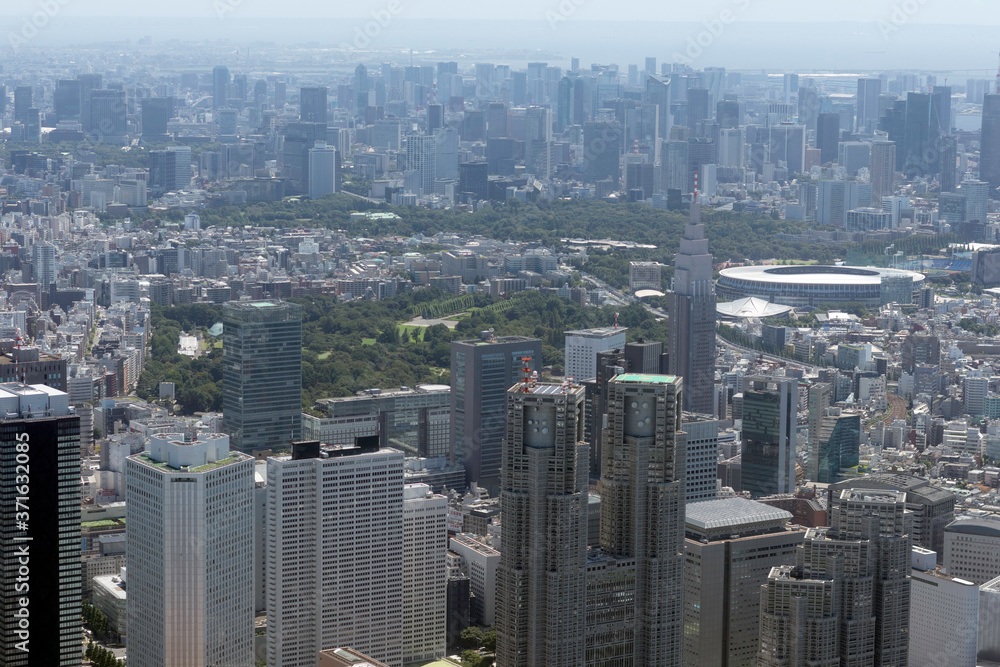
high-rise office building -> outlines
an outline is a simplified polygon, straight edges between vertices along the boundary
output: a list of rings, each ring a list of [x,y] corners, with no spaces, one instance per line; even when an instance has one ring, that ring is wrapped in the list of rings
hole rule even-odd
[[[296,304],[285,302],[234,302],[226,303],[223,309],[223,430],[232,437],[234,447],[246,452],[282,448],[301,438],[301,403],[302,307]]]
[[[789,175],[802,173],[805,165],[806,135],[806,126],[788,122],[784,122],[769,128],[768,148],[768,160],[776,165],[779,161],[785,162]],[[836,152],[834,148],[833,159],[836,159]]]
[[[34,91],[31,86],[23,85],[15,87],[14,92],[14,97],[13,120],[16,122],[27,123],[29,110],[35,108],[34,101]]]
[[[191,153],[191,148],[186,146],[168,146],[164,151],[150,151],[149,192],[151,196],[158,197],[170,191],[190,189],[192,176]]]
[[[574,379],[579,382],[596,377],[597,369],[597,352],[625,348],[626,328],[616,326],[601,328],[569,331],[565,332],[564,369],[565,377]]]
[[[681,429],[687,434],[686,443],[686,471],[685,475],[686,491],[685,497],[688,504],[716,499],[718,494],[718,438],[719,422],[710,415],[701,415],[694,413],[684,413]]]
[[[323,142],[318,141],[313,148],[309,150],[309,183],[308,194],[311,199],[316,199],[329,194],[338,192],[337,181],[337,150]]]
[[[909,619],[909,666],[914,667],[935,667],[946,663],[950,667],[977,667],[977,641],[980,611],[980,587],[937,566],[936,553],[919,547],[914,547],[912,557],[910,614]]]
[[[90,116],[91,98],[93,91],[102,89],[102,75],[98,74],[78,74],[77,78],[81,83],[82,87],[81,106],[81,113],[83,129],[88,132],[93,129]]]
[[[684,398],[686,410],[706,414],[713,414],[713,396],[715,373],[716,333],[716,302],[712,259],[701,221],[701,204],[696,190],[691,206],[689,222],[686,226],[675,261],[675,271],[668,305],[670,334],[668,341],[669,373],[683,377],[685,384]]]
[[[45,241],[40,240],[32,245],[32,260],[33,268],[37,281],[45,288],[55,282],[56,276],[56,249],[54,245]]]
[[[954,520],[955,494],[945,489],[931,485],[927,479],[899,473],[876,473],[857,478],[849,479],[830,485],[828,493],[830,497],[828,505],[832,503],[833,497],[845,489],[855,488],[905,491],[907,508],[913,518],[913,544],[936,552],[941,559],[945,553],[945,528]]]
[[[939,142],[941,166],[940,177],[940,192],[954,192],[956,185],[957,138],[954,134],[941,135]]]
[[[910,603],[911,514],[906,511],[905,492],[862,488],[839,490],[830,507],[830,527],[808,528],[795,565],[774,569],[761,592],[761,616],[759,665],[875,665],[884,667],[908,664]]]
[[[869,134],[873,133],[876,128],[880,114],[879,99],[882,89],[882,80],[877,78],[859,78],[857,82],[857,96],[856,131],[860,133]]]
[[[624,353],[626,370],[633,373],[652,374],[659,374],[663,350],[663,343],[659,341],[652,341],[640,339],[625,344]]]
[[[910,178],[937,173],[940,162],[938,152],[939,125],[938,112],[939,108],[938,100],[941,95],[909,92],[907,96],[903,137],[903,172]]]
[[[354,80],[355,106],[355,112],[360,115],[370,103],[370,82],[366,66],[360,63],[355,69]]]
[[[406,484],[403,488],[403,518],[402,637],[402,660],[406,664],[442,658],[445,654],[447,574],[445,563],[448,536],[447,527],[448,505],[446,496],[432,493],[430,486],[423,484]]]
[[[228,100],[230,81],[230,73],[228,68],[224,66],[216,66],[213,70],[212,79],[213,101],[213,109],[223,108],[227,106]]]
[[[254,458],[229,449],[229,437],[222,434],[201,434],[193,441],[184,434],[152,434],[148,452],[127,457],[124,467],[127,496],[127,616],[129,661],[141,665],[251,664],[254,653],[254,506]]]
[[[53,96],[53,108],[57,123],[67,121],[76,121],[81,122],[82,88],[82,83],[75,79],[57,81]]]
[[[798,380],[794,378],[753,376],[744,378],[742,430],[742,487],[754,497],[795,492],[795,471],[797,424]]]
[[[325,87],[304,87],[300,89],[300,121],[304,122],[327,123],[327,106],[328,89]]]
[[[268,457],[265,526],[266,553],[267,663],[289,667],[315,667],[319,651],[348,645],[393,667],[402,666],[404,538],[403,453],[366,444],[321,447],[319,442],[294,443],[291,456]]]
[[[706,88],[700,88],[696,87],[687,89],[687,126],[694,132],[699,122],[710,118],[710,110],[709,90]]]
[[[686,508],[684,619],[684,664],[688,667],[707,665],[730,667],[756,664],[758,650],[760,615],[760,587],[766,582],[772,567],[794,564],[805,530],[788,528],[792,513],[740,497],[694,503]]]
[[[486,162],[481,161],[462,163],[458,165],[459,182],[458,187],[458,192],[471,194],[477,201],[489,199],[488,178],[488,166]]]
[[[525,363],[533,371],[540,370],[542,359],[541,340],[518,336],[495,337],[491,331],[486,331],[477,339],[451,342],[451,384],[452,390],[451,461],[465,466],[467,483],[475,482],[494,493],[499,489],[501,461],[501,443],[506,433],[507,417],[506,405],[508,389],[521,378]],[[530,358],[526,363],[522,358]]]
[[[781,565],[771,569],[766,582],[760,590],[759,650],[755,664],[759,667],[803,667],[807,665],[841,665],[837,632],[842,586],[837,578],[811,577],[809,573],[794,565]],[[840,558],[832,557],[827,569],[836,573],[841,565]]]
[[[327,127],[325,123],[317,123],[293,122],[286,126],[284,132],[284,140],[281,156],[281,172],[286,181],[286,192],[290,194],[307,194],[309,183],[309,151],[314,148],[317,141],[326,141]]]
[[[991,195],[996,196],[997,190],[1000,186],[1000,92],[993,94],[985,94],[983,104],[980,161],[980,172],[979,179],[988,183]]]
[[[486,138],[490,139],[497,138],[501,138],[509,136],[508,121],[508,113],[506,105],[501,102],[491,102],[486,109]]]
[[[81,665],[81,637],[80,490],[80,418],[73,413],[67,394],[45,385],[0,384],[0,407],[6,416],[0,431],[0,547],[2,566],[0,573],[4,618],[0,628],[0,664],[35,667]]]
[[[168,124],[174,113],[175,97],[160,97],[158,98],[149,98],[141,100],[141,116],[142,136],[147,138],[156,137],[162,137],[168,135]]]
[[[984,181],[971,179],[967,179],[961,183],[960,192],[964,195],[966,202],[966,220],[973,222],[986,223],[989,203],[989,184]]]
[[[827,484],[836,482],[842,479],[841,470],[857,467],[859,460],[859,448],[861,428],[860,414],[841,413],[839,409],[829,409],[817,422],[816,445],[812,446],[813,436],[810,432],[810,453],[809,467],[815,476],[809,475],[811,481]],[[812,460],[814,452],[816,457],[815,466]]]
[[[414,194],[429,195],[435,192],[436,169],[436,146],[435,137],[428,135],[408,135],[406,139],[406,169],[415,172],[417,188]]]
[[[679,666],[683,657],[684,488],[686,437],[681,427],[683,397],[682,380],[674,376],[626,374],[619,375],[608,382],[607,421],[602,454],[600,539],[602,553],[588,564],[587,593],[586,665],[632,664],[637,667]]]
[[[617,183],[621,177],[620,161],[623,141],[623,129],[617,122],[603,121],[592,121],[584,124],[583,129],[583,178],[585,182],[595,182],[601,180],[610,179]]]
[[[112,142],[123,142],[128,132],[128,111],[125,90],[95,90],[90,92],[90,120],[91,126],[89,132],[96,135],[101,141]]]
[[[504,533],[497,579],[497,663],[514,667],[575,667],[584,664],[584,647],[587,547],[587,525],[583,518],[588,499],[588,448],[583,439],[583,387],[576,385],[538,384],[526,379],[507,392],[507,435],[504,441],[500,499],[504,522]]]
[[[977,584],[982,584],[1000,575],[1000,521],[992,517],[977,518],[961,517],[946,525],[943,538],[944,544],[942,564],[947,568],[948,573]]]
[[[881,202],[883,197],[892,196],[895,192],[896,156],[897,147],[892,141],[875,141],[871,147],[871,165],[870,169],[871,187],[871,202],[876,203]]]
[[[820,113],[817,119],[816,146],[821,152],[820,160],[821,164],[836,162],[838,159],[840,135],[840,113]]]

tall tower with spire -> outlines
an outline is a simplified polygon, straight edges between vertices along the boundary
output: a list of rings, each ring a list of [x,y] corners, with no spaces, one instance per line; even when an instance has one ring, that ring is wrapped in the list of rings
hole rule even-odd
[[[714,370],[716,346],[716,299],[713,278],[713,263],[701,218],[701,209],[696,176],[689,221],[685,228],[678,253],[675,258],[675,269],[669,301],[669,324],[668,359],[669,373],[684,378],[684,408],[689,411],[713,415]]]

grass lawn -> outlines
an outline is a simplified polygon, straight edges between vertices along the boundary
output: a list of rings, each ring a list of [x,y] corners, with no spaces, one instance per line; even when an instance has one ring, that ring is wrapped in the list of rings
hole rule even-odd
[[[412,338],[416,333],[417,340],[421,342],[423,341],[425,331],[427,327],[423,327],[414,325],[399,325],[399,330],[401,335],[405,330]]]
[[[374,338],[362,338],[362,345],[368,346],[372,346],[376,344],[376,339]]]
[[[331,351],[327,351],[317,355],[317,359],[320,360],[325,360],[329,358],[331,354]]]

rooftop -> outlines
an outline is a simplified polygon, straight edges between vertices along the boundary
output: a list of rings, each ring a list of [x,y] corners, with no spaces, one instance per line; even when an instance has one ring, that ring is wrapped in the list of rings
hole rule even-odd
[[[793,517],[791,513],[766,504],[738,497],[692,503],[686,506],[686,525],[703,530],[713,530],[723,528],[737,529],[742,526],[767,522],[785,523]]]
[[[667,384],[674,383],[678,380],[678,376],[666,375],[647,374],[633,373],[627,373],[616,376],[614,379],[615,381],[624,382],[650,384]]]
[[[1000,537],[1000,518],[990,517],[984,517],[982,518],[959,518],[947,525],[945,529],[947,532],[981,536]]]

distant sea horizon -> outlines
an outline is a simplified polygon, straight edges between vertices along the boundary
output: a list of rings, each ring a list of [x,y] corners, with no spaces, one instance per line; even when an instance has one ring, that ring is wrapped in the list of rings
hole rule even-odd
[[[379,62],[389,56],[397,63],[414,51],[414,62],[486,60],[521,67],[534,60],[564,67],[576,56],[585,69],[592,63],[617,63],[623,71],[630,62],[642,67],[645,57],[656,57],[658,62],[688,62],[693,68],[724,67],[732,71],[869,72],[888,70],[920,70],[954,74],[958,83],[967,78],[993,78],[998,68],[996,25],[934,25],[884,22],[786,23],[741,21],[737,12],[729,22],[594,21],[547,13],[545,9],[521,20],[490,21],[406,19],[404,13],[379,26],[370,16],[353,19],[267,19],[241,16],[238,5],[230,14],[190,19],[56,16],[21,49],[129,42],[153,49],[169,41],[204,42],[213,47],[231,43],[253,52],[253,44],[285,44],[334,49],[347,47],[348,61]],[[19,54],[10,48],[10,32],[16,33],[26,17],[11,16],[0,19],[0,54]]]

